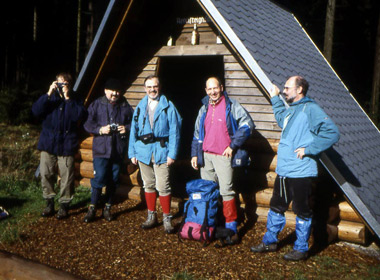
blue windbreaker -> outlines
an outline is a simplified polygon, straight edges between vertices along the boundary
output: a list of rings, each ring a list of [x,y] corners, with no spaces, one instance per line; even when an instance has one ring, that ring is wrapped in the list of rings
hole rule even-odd
[[[335,124],[319,106],[318,104],[307,96],[294,103],[290,104],[289,108],[286,108],[279,96],[275,96],[271,100],[274,113],[278,124],[282,129],[282,133],[277,154],[278,154],[276,172],[280,176],[291,178],[314,177],[318,175],[317,163],[316,160],[319,154],[329,148],[339,140],[339,131]],[[305,156],[301,159],[297,158],[297,154],[294,151],[298,148],[305,148]]]
[[[138,104],[134,112],[130,133],[128,155],[130,159],[134,157],[139,161],[148,165],[151,161],[153,155],[155,164],[162,164],[167,162],[167,156],[175,160],[177,157],[180,140],[180,134],[182,119],[172,102],[167,99],[164,95],[160,95],[159,102],[155,110],[153,125],[153,131],[152,131],[147,114],[148,96],[145,96]],[[163,148],[159,140],[152,143],[144,144],[138,137],[149,133],[153,133],[155,137],[168,137],[168,141],[165,141],[165,145]]]

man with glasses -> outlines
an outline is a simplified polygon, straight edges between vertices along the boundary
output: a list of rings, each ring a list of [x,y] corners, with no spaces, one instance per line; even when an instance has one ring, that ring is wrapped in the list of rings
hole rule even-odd
[[[60,207],[55,218],[59,219],[68,218],[68,210],[69,204],[73,198],[74,190],[74,155],[77,149],[78,143],[78,122],[82,120],[85,116],[86,111],[81,102],[74,98],[72,88],[72,78],[70,74],[66,73],[60,73],[52,83],[47,93],[43,95],[33,104],[32,109],[33,114],[43,120],[42,125],[42,129],[37,149],[41,151],[40,160],[40,168],[41,182],[43,193],[43,198],[47,201],[47,205],[41,214],[44,218],[54,215],[55,211],[54,204],[54,198],[56,194],[54,190],[54,185],[57,181],[56,178],[59,174],[60,197],[59,199]]]
[[[292,251],[284,255],[285,260],[297,261],[308,258],[308,241],[311,233],[312,217],[312,211],[309,205],[309,200],[312,190],[312,179],[318,176],[317,159],[319,154],[329,148],[339,140],[338,128],[320,107],[310,98],[306,96],[309,84],[302,76],[293,76],[286,81],[284,88],[283,95],[289,105],[288,109],[278,95],[280,94],[278,87],[274,85],[270,93],[273,110],[278,124],[282,129],[281,139],[279,145],[276,171],[277,175],[267,218],[267,230],[260,245],[251,247],[251,251],[256,253],[273,252],[277,250],[278,234],[284,228],[286,221],[284,214],[293,200],[293,210],[296,215],[296,240]]]
[[[142,225],[142,229],[148,229],[158,225],[156,208],[157,190],[159,195],[159,198],[163,213],[163,220],[164,230],[168,233],[173,233],[174,229],[171,222],[170,208],[171,202],[171,188],[169,180],[169,171],[170,167],[175,161],[177,157],[180,140],[180,132],[182,119],[172,102],[167,99],[165,95],[161,94],[159,79],[157,76],[148,76],[144,82],[146,96],[139,102],[134,113],[130,136],[128,153],[132,163],[136,165],[138,162],[140,169],[142,178],[144,185],[145,197],[148,210],[148,215],[146,220]]]

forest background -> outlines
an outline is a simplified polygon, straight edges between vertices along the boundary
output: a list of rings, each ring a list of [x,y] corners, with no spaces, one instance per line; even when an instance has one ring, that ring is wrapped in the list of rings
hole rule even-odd
[[[46,91],[58,72],[67,71],[77,77],[110,0],[14,0],[4,2],[0,11],[0,25],[3,42],[0,46],[0,111],[0,123],[14,125],[33,122],[31,115],[31,106],[36,99]],[[379,92],[379,84],[380,76],[376,66],[380,67],[380,55],[376,56],[376,50],[380,48],[380,44],[375,42],[380,39],[378,28],[380,9],[380,0],[315,0],[311,1],[297,0],[277,0],[273,1],[292,12],[320,50],[325,53],[327,36],[332,38],[330,46],[331,58],[327,58],[336,72],[362,107],[373,119],[376,124],[379,117],[378,99],[373,98],[373,93]],[[326,36],[326,20],[332,28]],[[328,15],[333,13],[333,21]]]

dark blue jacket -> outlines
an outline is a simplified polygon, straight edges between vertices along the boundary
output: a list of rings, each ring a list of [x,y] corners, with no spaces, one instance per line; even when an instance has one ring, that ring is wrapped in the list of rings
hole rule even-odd
[[[122,96],[115,105],[116,113],[115,119],[111,121],[109,115],[109,102],[105,95],[93,101],[88,109],[88,118],[84,125],[86,131],[94,135],[93,144],[93,157],[104,158],[111,158],[112,155],[116,155],[119,157],[123,157],[126,153],[128,145],[128,140],[131,124],[133,112],[133,108],[130,106],[125,97]],[[104,135],[100,135],[99,131],[101,127],[112,123],[111,122],[115,123],[119,125],[125,125],[127,133],[124,136],[119,133]],[[114,146],[116,150],[111,150]],[[113,138],[115,142],[113,143]]]
[[[74,99],[65,100],[55,93],[53,93],[50,97],[46,94],[42,95],[32,106],[32,111],[35,116],[43,119],[42,128],[38,145],[38,150],[47,152],[54,155],[63,156],[73,156],[75,153],[78,146],[78,122],[85,117],[86,111],[82,103]]]

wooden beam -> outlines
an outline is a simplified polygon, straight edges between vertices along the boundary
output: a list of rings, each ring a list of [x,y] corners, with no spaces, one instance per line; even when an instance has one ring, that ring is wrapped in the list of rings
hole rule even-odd
[[[215,44],[211,45],[197,45],[193,46],[193,45],[170,46],[164,46],[154,55],[157,56],[193,56],[200,55],[198,56],[205,55],[226,55],[230,54],[229,50],[222,44]]]

